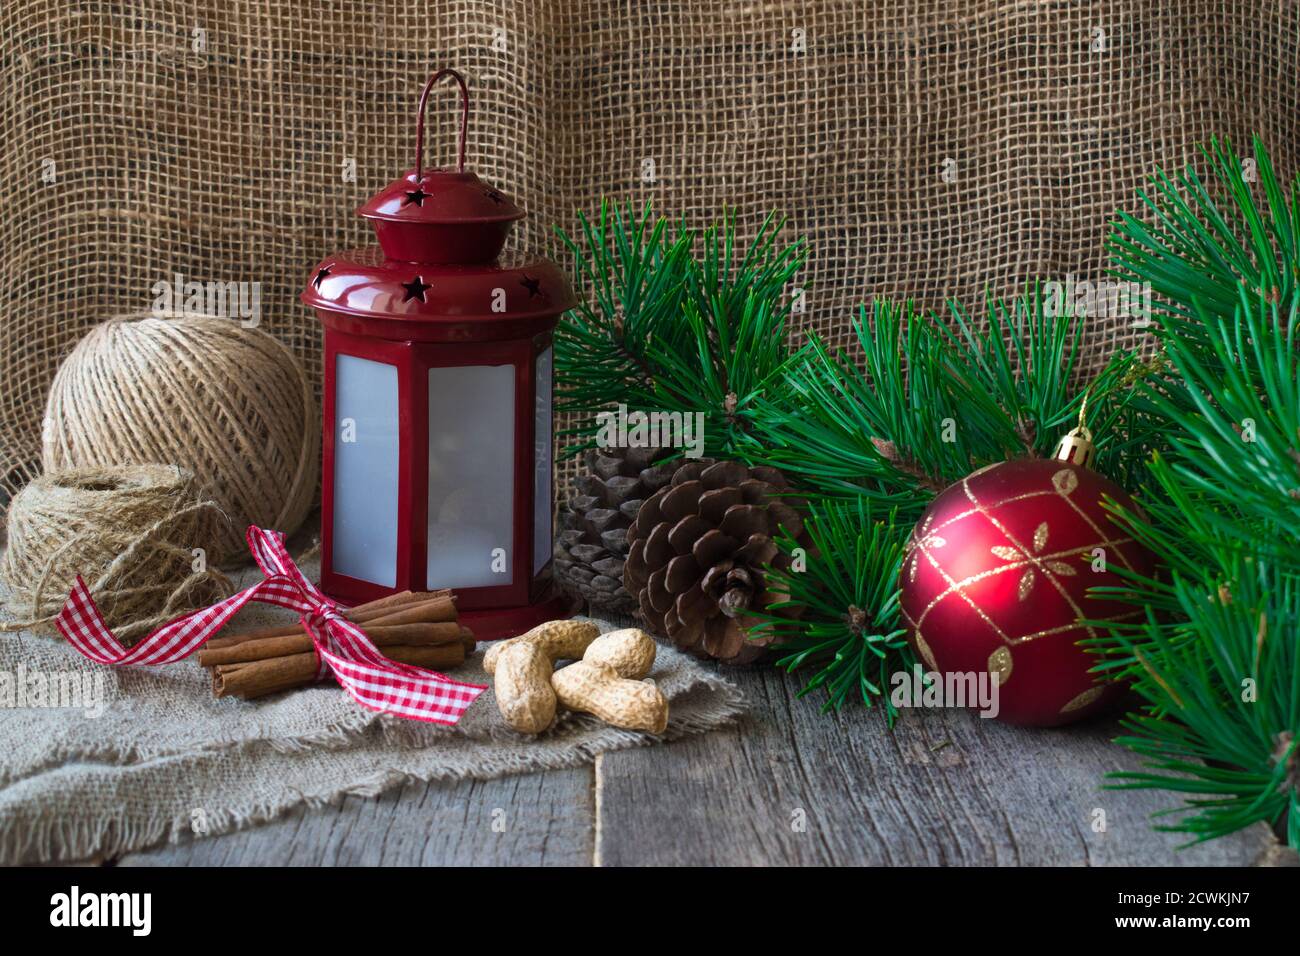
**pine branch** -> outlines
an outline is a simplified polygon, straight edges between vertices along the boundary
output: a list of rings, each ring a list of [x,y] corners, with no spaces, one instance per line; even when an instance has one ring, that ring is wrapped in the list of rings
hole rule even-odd
[[[664,219],[653,219],[649,205],[639,213],[602,204],[600,218],[594,227],[582,216],[583,242],[559,234],[575,258],[575,279],[580,305],[564,317],[556,332],[557,412],[578,412],[580,423],[560,434],[576,439],[565,451],[571,455],[594,445],[598,413],[621,404],[641,412],[703,413],[706,455],[733,457],[740,437],[750,426],[753,399],[780,382],[788,356],[785,325],[790,313],[789,285],[807,256],[804,241],[778,247],[777,238],[784,222],[769,214],[748,246],[740,246],[734,212],[699,235],[680,224],[671,229]]]
[[[1142,384],[1133,402],[1165,431],[1164,451],[1150,459],[1142,513],[1115,508],[1117,519],[1134,537],[1163,559],[1162,575],[1154,579],[1130,576],[1125,588],[1107,593],[1158,612],[1166,644],[1181,646],[1187,615],[1175,583],[1196,581],[1206,597],[1232,585],[1229,571],[1242,560],[1269,561],[1300,576],[1300,554],[1294,544],[1300,534],[1300,346],[1299,297],[1285,310],[1263,300],[1251,305],[1242,290],[1237,312],[1229,322],[1199,313],[1206,334],[1197,341],[1180,336],[1178,318],[1164,315],[1157,331],[1165,363]],[[1132,654],[1116,654],[1113,639],[1095,642],[1106,669],[1122,669],[1140,677]],[[1204,363],[1197,359],[1203,343],[1210,343],[1212,362]],[[1105,627],[1112,636],[1123,628]],[[1210,364],[1225,371],[1210,372]],[[1147,646],[1148,657],[1158,652]]]
[[[655,391],[654,367],[645,354],[647,343],[661,337],[676,345],[674,328],[685,294],[692,234],[682,228],[670,238],[666,219],[651,220],[649,203],[638,214],[629,206],[618,208],[603,200],[595,224],[580,213],[581,243],[557,228],[557,234],[574,258],[574,287],[579,303],[556,328],[555,355],[559,379],[556,398],[557,412],[591,412],[621,401],[637,408]]]
[[[776,665],[790,672],[806,669],[814,670],[799,696],[822,690],[827,694],[823,711],[841,708],[851,697],[868,706],[882,700],[890,727],[898,715],[887,689],[894,674],[911,670],[914,659],[906,642],[899,612],[897,579],[908,528],[899,524],[893,514],[875,521],[865,500],[811,503],[805,527],[811,546],[805,554],[798,543],[787,534],[777,543],[792,559],[791,570],[768,569],[769,589],[786,597],[761,615],[753,636],[772,636],[779,644]],[[787,608],[799,608],[797,619],[775,613]]]
[[[1176,597],[1186,617],[1181,641],[1172,640],[1165,628],[1151,621],[1139,641],[1120,635],[1119,641],[1142,660],[1142,675],[1133,686],[1150,704],[1148,712],[1130,716],[1124,723],[1131,733],[1117,741],[1147,758],[1147,771],[1110,774],[1117,788],[1158,788],[1186,795],[1180,821],[1157,829],[1191,834],[1193,843],[1215,838],[1260,821],[1276,826],[1286,817],[1288,844],[1300,849],[1300,663],[1294,625],[1300,620],[1300,580],[1274,563],[1239,559],[1227,569],[1235,585],[1231,596],[1207,596],[1198,585],[1175,578]]]
[[[1200,151],[1213,176],[1213,194],[1190,165],[1174,180],[1159,169],[1151,179],[1152,189],[1137,194],[1155,222],[1150,226],[1127,212],[1120,212],[1106,244],[1113,261],[1112,275],[1147,284],[1171,314],[1195,320],[1193,302],[1207,313],[1229,318],[1235,311],[1239,286],[1244,283],[1248,294],[1275,302],[1290,301],[1300,281],[1300,177],[1283,189],[1262,141],[1256,136],[1252,141],[1253,177],[1258,180],[1258,190],[1248,179],[1229,141],[1214,140]],[[1182,330],[1196,338],[1199,334],[1199,323],[1191,321]],[[1263,206],[1254,199],[1256,191],[1263,192]]]
[[[949,305],[951,327],[934,314],[920,314],[909,302],[899,306],[877,300],[869,318],[864,308],[854,328],[864,357],[861,370],[843,351],[833,352],[815,335],[790,361],[784,388],[757,402],[756,426],[743,450],[749,458],[783,469],[797,484],[832,497],[866,496],[878,510],[896,509],[900,520],[913,521],[935,493],[978,467],[1019,455],[1048,455],[1077,414],[1083,395],[1070,389],[1077,369],[1082,323],[1071,315],[1050,315],[1037,288],[1009,302],[988,297],[984,323],[978,325],[956,302]],[[1094,406],[1103,418],[1118,416],[1112,385],[1122,378],[1126,362],[1118,360],[1106,369]],[[1100,432],[1103,451],[1112,436]]]
[[[1142,514],[1116,509],[1117,519],[1164,560],[1161,574],[1151,579],[1127,575],[1120,589],[1097,589],[1145,609],[1146,621],[1139,625],[1092,622],[1102,636],[1089,644],[1100,654],[1098,668],[1122,672],[1148,704],[1126,722],[1132,733],[1120,742],[1148,758],[1147,772],[1119,775],[1119,786],[1159,788],[1185,794],[1184,818],[1169,828],[1206,840],[1261,820],[1284,829],[1290,845],[1300,850],[1300,787],[1295,743],[1300,730],[1300,664],[1295,636],[1300,623],[1300,358],[1299,178],[1284,192],[1258,138],[1253,155],[1260,182],[1253,188],[1226,142],[1203,152],[1213,174],[1209,187],[1190,168],[1175,182],[1158,173],[1153,194],[1142,197],[1154,219],[1152,227],[1121,214],[1111,242],[1116,274],[1150,285],[1159,298],[1154,334],[1161,349],[1127,402],[1135,443],[1158,450],[1149,460]]]

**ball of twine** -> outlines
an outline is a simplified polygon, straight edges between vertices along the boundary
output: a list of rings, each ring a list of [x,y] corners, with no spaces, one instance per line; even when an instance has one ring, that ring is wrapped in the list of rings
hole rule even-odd
[[[143,315],[116,317],[92,329],[61,365],[50,391],[46,413],[43,465],[47,473],[73,468],[160,463],[177,465],[193,473],[227,516],[211,557],[215,562],[245,554],[244,534],[249,523],[293,534],[312,507],[316,486],[320,420],[307,376],[285,346],[271,336],[228,319],[187,314],[161,316]]]
[[[78,573],[84,578],[109,627],[128,643],[182,613],[211,604],[232,592],[231,580],[200,559],[194,548],[209,549],[227,524],[217,503],[205,495],[195,476],[175,466],[145,465],[71,470],[39,477],[23,488],[11,502],[8,515],[8,547],[0,563],[0,576],[10,591],[5,602],[21,620],[6,622],[4,630],[48,626],[58,613]]]

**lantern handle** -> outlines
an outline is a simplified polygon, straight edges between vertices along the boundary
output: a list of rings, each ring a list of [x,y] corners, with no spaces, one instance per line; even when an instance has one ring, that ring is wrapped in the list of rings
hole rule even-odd
[[[427,100],[434,85],[445,76],[453,77],[460,89],[461,99],[461,116],[457,172],[463,173],[465,164],[466,136],[469,111],[469,93],[464,77],[453,68],[442,68],[429,79],[424,87],[419,100],[416,133],[415,175],[418,182],[423,176],[424,125]]]

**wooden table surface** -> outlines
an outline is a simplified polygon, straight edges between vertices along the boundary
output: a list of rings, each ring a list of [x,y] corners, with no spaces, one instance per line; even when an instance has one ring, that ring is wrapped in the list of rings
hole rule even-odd
[[[1104,772],[1139,766],[1133,754],[1109,742],[1118,728],[1107,722],[1060,730],[1023,730],[955,711],[913,712],[890,733],[877,714],[856,707],[838,715],[820,713],[817,700],[796,700],[797,680],[769,670],[729,671],[750,699],[750,711],[736,726],[673,743],[602,755],[592,766],[489,780],[411,785],[377,798],[348,798],[337,807],[296,811],[264,826],[124,856],[117,864],[370,865],[920,864],[959,865],[1264,865],[1295,863],[1263,824],[1216,841],[1179,852],[1180,836],[1153,832],[1147,817],[1173,803],[1168,794],[1100,789]]]

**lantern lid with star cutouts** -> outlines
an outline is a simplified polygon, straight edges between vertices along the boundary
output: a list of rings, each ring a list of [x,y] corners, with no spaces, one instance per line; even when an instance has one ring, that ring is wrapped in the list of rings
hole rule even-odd
[[[418,102],[415,167],[380,191],[356,211],[373,226],[380,246],[335,253],[317,264],[300,299],[332,327],[347,333],[410,341],[483,341],[525,337],[551,328],[559,314],[575,306],[574,296],[561,269],[547,260],[500,255],[511,225],[526,214],[507,197],[463,167],[470,97],[464,79],[454,70],[442,69],[429,79]],[[423,165],[423,127],[426,103],[433,86],[443,77],[453,77],[461,91],[461,118],[458,163],[456,169],[425,169]]]

